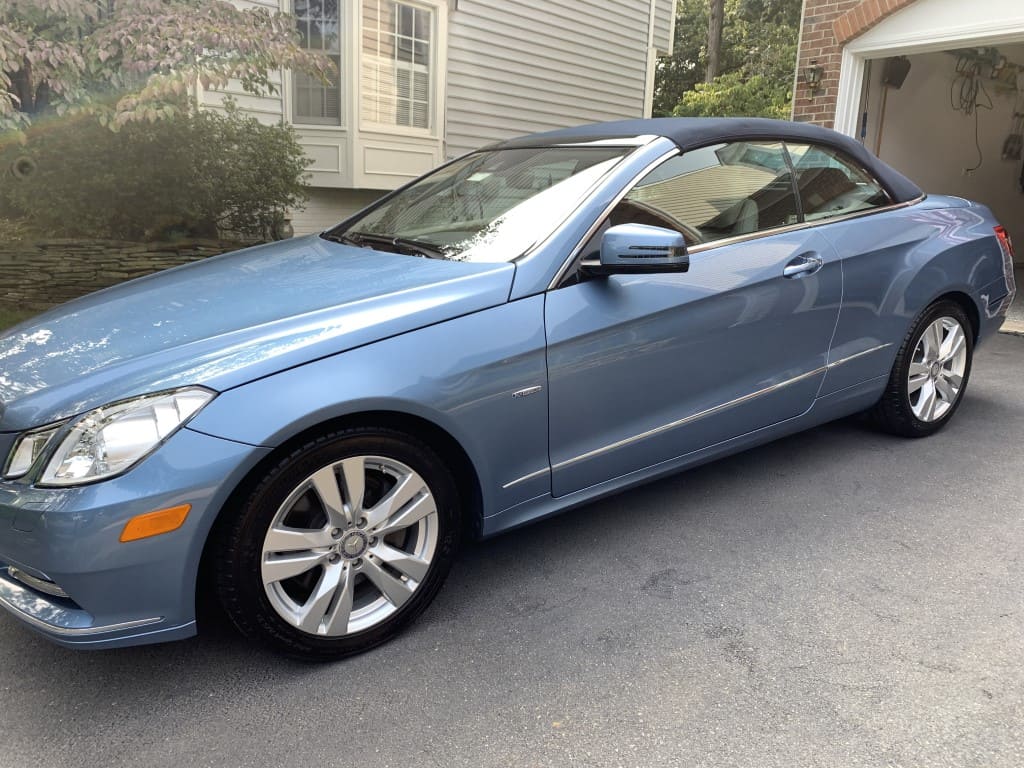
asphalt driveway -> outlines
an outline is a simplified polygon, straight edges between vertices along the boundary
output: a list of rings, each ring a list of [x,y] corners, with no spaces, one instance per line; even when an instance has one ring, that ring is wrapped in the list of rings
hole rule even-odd
[[[327,667],[282,661],[248,645],[224,627],[185,643],[98,653],[71,652],[52,646],[0,615],[0,766],[637,766],[1018,767],[1024,763],[1024,338],[1001,335],[979,354],[967,399],[952,426],[934,439],[909,441],[877,435],[852,422],[833,424],[672,478],[473,547],[463,556],[438,600],[413,630],[374,653]]]

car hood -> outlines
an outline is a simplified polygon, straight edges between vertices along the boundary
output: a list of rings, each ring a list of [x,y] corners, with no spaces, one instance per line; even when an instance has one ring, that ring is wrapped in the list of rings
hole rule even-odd
[[[238,251],[134,280],[67,303],[14,328],[0,337],[0,432],[12,432],[51,423],[101,405],[135,395],[189,385],[204,385],[219,392],[278,371],[397,334],[506,302],[515,268],[512,264],[462,263],[413,257],[341,245],[313,236]]]

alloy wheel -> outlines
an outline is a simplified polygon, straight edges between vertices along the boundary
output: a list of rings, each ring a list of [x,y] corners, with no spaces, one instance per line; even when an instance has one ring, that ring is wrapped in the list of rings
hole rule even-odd
[[[927,326],[917,343],[909,368],[907,389],[913,415],[922,422],[931,423],[942,419],[956,403],[961,393],[967,364],[968,348],[966,335],[960,322],[952,317],[945,316],[937,319]]]
[[[289,624],[310,635],[339,637],[374,628],[393,615],[407,602],[426,577],[437,550],[439,526],[438,513],[433,493],[420,475],[406,464],[391,458],[364,455],[344,459],[319,469],[298,485],[279,507],[262,544],[260,571],[266,596],[276,613]]]

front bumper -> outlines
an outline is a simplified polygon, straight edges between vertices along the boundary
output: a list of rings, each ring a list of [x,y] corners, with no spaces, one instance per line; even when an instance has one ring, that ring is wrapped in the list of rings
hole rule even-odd
[[[205,435],[183,428],[149,458],[123,476],[84,487],[65,489],[42,489],[11,482],[0,482],[0,605],[30,627],[60,644],[79,647],[109,647],[179,639],[194,634],[196,579],[203,548],[214,519],[240,480],[268,450]],[[135,515],[184,504],[193,507],[182,527],[172,532],[124,544],[118,540],[125,523]],[[29,585],[39,579],[51,582],[68,595],[65,599]],[[20,579],[11,574],[11,567],[23,574]]]

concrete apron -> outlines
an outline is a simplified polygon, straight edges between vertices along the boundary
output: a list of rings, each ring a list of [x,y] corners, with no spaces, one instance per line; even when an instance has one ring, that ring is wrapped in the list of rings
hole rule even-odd
[[[1022,280],[1024,280],[1024,268],[1018,267],[1015,270],[1015,278],[1018,290],[1017,296],[1014,302],[1011,306],[1006,319],[1000,329],[1000,332],[1022,336],[1024,336],[1024,296],[1022,296]]]

